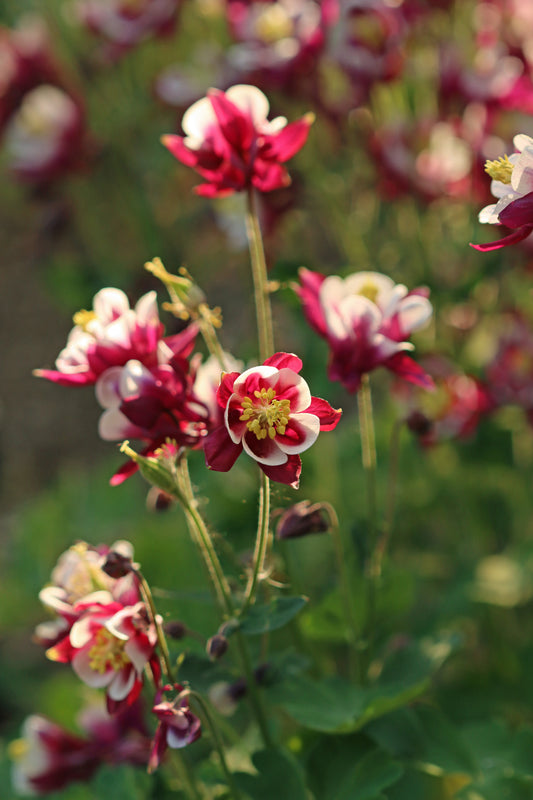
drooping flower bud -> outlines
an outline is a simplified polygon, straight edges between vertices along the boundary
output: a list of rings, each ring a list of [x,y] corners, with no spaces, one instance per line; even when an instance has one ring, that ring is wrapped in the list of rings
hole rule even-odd
[[[217,633],[208,640],[206,647],[207,654],[211,660],[218,660],[225,654],[228,648],[228,639],[224,636],[218,633]]]
[[[285,511],[280,518],[276,530],[276,538],[280,540],[294,538],[298,538],[310,534],[327,532],[331,526],[331,521],[326,507],[320,503],[312,504],[309,500],[304,500],[294,505]]]

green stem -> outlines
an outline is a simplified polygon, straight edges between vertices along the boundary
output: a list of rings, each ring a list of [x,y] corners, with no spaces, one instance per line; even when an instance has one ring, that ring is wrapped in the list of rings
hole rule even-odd
[[[366,563],[367,597],[367,615],[366,628],[367,650],[367,664],[371,662],[376,620],[376,602],[379,577],[375,572],[374,566],[378,535],[377,516],[377,504],[376,471],[377,462],[371,392],[369,376],[365,373],[362,377],[361,387],[358,393],[358,406],[362,451],[362,461],[366,479],[368,522],[368,553]]]
[[[400,435],[403,424],[403,420],[397,419],[394,424],[391,434],[389,457],[389,468],[385,514],[382,531],[377,543],[375,557],[374,570],[379,578],[381,574],[383,559],[385,554],[393,527],[396,496],[396,490],[398,479],[399,445],[400,441]]]
[[[148,609],[150,618],[156,629],[158,643],[162,658],[164,672],[169,682],[174,684],[173,674],[167,642],[159,617],[157,613],[149,585],[142,574],[137,569],[133,571],[139,583],[139,587],[145,603]]]
[[[327,508],[331,523],[331,534],[334,545],[340,582],[341,595],[347,628],[349,648],[348,653],[348,664],[350,676],[354,678],[358,676],[360,670],[357,627],[353,607],[353,597],[350,585],[350,566],[344,548],[339,526],[337,515],[333,507],[327,504]]]
[[[210,576],[223,612],[226,618],[231,618],[235,616],[235,610],[231,596],[231,592],[205,523],[197,509],[191,484],[186,459],[182,458],[178,466],[178,477],[180,492],[185,497],[188,504],[184,509],[187,522],[191,535],[198,547]],[[241,665],[246,678],[250,704],[263,738],[265,746],[269,748],[273,745],[261,698],[255,680],[253,669],[245,639],[241,632],[238,628],[233,635],[234,639],[237,643]]]
[[[226,361],[223,349],[218,338],[212,319],[212,312],[206,304],[200,304],[198,309],[200,330],[202,336],[210,354],[216,358],[221,366],[222,370],[227,370]]]
[[[228,583],[205,522],[198,511],[190,479],[187,460],[184,455],[178,463],[177,472],[180,489],[187,503],[183,508],[191,535],[201,553],[217,597],[220,607],[227,618],[234,616],[234,608]]]
[[[257,214],[255,197],[253,189],[249,189],[247,198],[246,226],[250,253],[258,333],[260,362],[264,362],[274,351],[274,341],[271,306],[265,255],[259,222]]]
[[[270,480],[261,470],[261,484],[259,494],[259,506],[258,525],[253,557],[253,569],[248,581],[241,613],[243,615],[254,601],[260,577],[263,573],[269,535],[270,501]]]
[[[207,703],[199,693],[188,689],[182,694],[185,694],[196,702],[200,708],[203,716],[210,730],[228,786],[231,795],[234,800],[241,800],[242,796],[237,787],[226,760],[224,746],[222,738]]]
[[[176,772],[177,776],[183,785],[186,787],[187,793],[192,800],[202,800],[202,795],[196,781],[195,775],[191,766],[181,752],[174,750],[172,751],[173,761],[176,767]]]

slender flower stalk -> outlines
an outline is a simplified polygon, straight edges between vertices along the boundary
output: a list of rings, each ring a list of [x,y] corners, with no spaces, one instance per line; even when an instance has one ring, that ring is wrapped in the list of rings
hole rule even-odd
[[[269,537],[270,482],[269,478],[261,471],[261,483],[259,495],[259,510],[258,527],[253,557],[253,570],[249,578],[245,594],[244,602],[241,610],[241,614],[245,614],[249,606],[253,604],[261,575],[263,572]]]
[[[235,800],[241,800],[242,796],[236,785],[232,774],[227,763],[223,741],[220,732],[209,707],[204,698],[198,693],[187,688],[182,694],[195,701],[200,708],[203,717],[211,733],[220,761],[223,772],[227,782],[231,797]]]
[[[204,562],[206,566],[220,606],[225,617],[230,618],[235,613],[231,596],[231,591],[205,522],[198,511],[190,478],[186,456],[180,459],[177,469],[177,476],[181,492],[185,499],[184,511],[190,532],[200,551]]]
[[[137,579],[142,596],[149,612],[150,620],[154,625],[157,635],[157,639],[162,660],[163,667],[165,674],[169,681],[173,681],[172,667],[167,643],[159,615],[157,614],[150,587],[142,574],[139,570],[132,569]]]
[[[377,585],[379,577],[375,569],[375,556],[378,540],[376,484],[376,472],[377,462],[372,402],[369,375],[365,373],[361,380],[361,387],[358,393],[358,406],[362,453],[362,461],[366,479],[368,526],[368,540],[369,544],[366,569],[367,589],[367,622],[366,627],[367,649],[367,664],[370,663],[372,651],[376,618],[376,605]]]
[[[274,353],[274,342],[270,296],[265,255],[259,222],[257,214],[254,190],[250,188],[247,194],[246,226],[250,253],[254,291],[255,304],[257,320],[260,362],[265,360]]]
[[[358,631],[353,608],[353,598],[350,586],[350,562],[347,560],[339,527],[338,517],[333,507],[328,504],[324,504],[329,514],[331,527],[331,535],[333,540],[337,562],[337,568],[339,573],[341,594],[347,628],[349,648],[348,653],[348,664],[350,676],[354,677],[360,674],[360,663],[358,643]]]
[[[205,523],[196,506],[186,460],[183,458],[180,463],[178,470],[180,489],[187,499],[188,505],[184,509],[187,522],[191,535],[199,549],[215,589],[222,610],[226,618],[232,618],[236,614],[229,586]],[[260,730],[265,746],[272,747],[273,743],[261,698],[255,680],[253,669],[245,639],[238,628],[233,635],[237,645],[242,668],[246,678],[250,704]]]

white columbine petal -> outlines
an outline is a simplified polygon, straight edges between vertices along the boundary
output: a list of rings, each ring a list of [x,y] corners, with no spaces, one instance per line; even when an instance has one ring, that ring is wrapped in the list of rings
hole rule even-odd
[[[226,97],[242,111],[246,112],[250,115],[255,126],[260,127],[267,119],[269,111],[269,102],[266,96],[257,87],[243,84],[239,84],[231,87],[226,91]]]

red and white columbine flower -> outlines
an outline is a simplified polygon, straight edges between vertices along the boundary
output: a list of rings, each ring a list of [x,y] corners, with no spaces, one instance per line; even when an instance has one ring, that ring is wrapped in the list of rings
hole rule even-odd
[[[159,766],[167,748],[180,749],[196,741],[201,735],[201,722],[189,709],[188,698],[186,694],[181,695],[183,688],[180,684],[167,685],[157,692],[152,713],[158,718],[159,722],[154,738],[147,771],[151,772]],[[163,700],[164,692],[176,691],[177,695],[173,701]]]
[[[489,251],[517,243],[526,238],[533,230],[533,139],[527,135],[521,134],[514,137],[513,142],[518,152],[487,163],[485,169],[492,178],[491,190],[498,203],[484,207],[479,214],[479,222],[502,225],[513,230],[510,234],[497,241],[479,245],[473,244],[474,248],[481,251]]]
[[[341,411],[333,409],[326,401],[312,396],[307,383],[299,374],[303,363],[296,355],[282,352],[269,357],[261,366],[253,367],[240,374],[236,372],[223,374],[217,396],[218,403],[224,410],[224,422],[205,439],[204,448],[208,467],[218,471],[228,471],[243,450],[254,459],[265,474],[272,480],[298,487],[301,470],[300,453],[308,449],[316,440],[320,431],[334,429],[340,420]]]
[[[155,626],[149,622],[145,606],[142,602],[126,607],[112,600],[111,595],[105,598],[106,592],[99,592],[72,606],[72,613],[77,616],[67,635],[47,652],[47,656],[52,660],[71,664],[78,677],[91,688],[105,688],[108,712],[115,713],[133,703],[140,693],[143,682],[143,671],[148,663],[157,677],[160,673],[155,647],[158,639]]]
[[[327,276],[302,268],[300,272],[301,286],[294,287],[302,300],[304,312],[309,323],[329,344],[331,351],[328,373],[331,380],[341,382],[349,392],[354,392],[359,389],[363,375],[380,366],[384,366],[406,380],[428,389],[434,387],[431,378],[406,352],[415,349],[407,340],[411,333],[423,327],[432,316],[432,307],[427,297],[428,291],[422,288],[409,292],[403,284],[396,284],[388,277],[379,273],[365,271],[352,274],[345,279],[335,276]]]
[[[190,326],[180,334],[163,338],[164,327],[159,318],[155,291],[149,292],[139,299],[134,309],[130,308],[128,299],[124,292],[115,288],[104,288],[95,295],[92,311],[81,310],[74,315],[75,326],[70,332],[66,346],[59,355],[56,361],[57,370],[40,369],[35,371],[36,375],[63,385],[83,385],[94,384],[102,373],[114,366],[122,366],[132,359],[136,359],[149,368],[169,359],[174,354],[188,356],[193,348],[196,326]]]
[[[195,169],[207,182],[195,188],[198,194],[210,197],[220,197],[253,187],[262,192],[267,192],[289,185],[290,178],[283,164],[295,155],[305,144],[314,116],[308,115],[289,125],[284,116],[268,121],[269,103],[265,95],[253,85],[235,85],[224,91],[213,89],[189,108],[182,119],[182,127],[186,136],[164,135],[161,141],[179,161]]]

